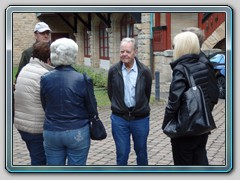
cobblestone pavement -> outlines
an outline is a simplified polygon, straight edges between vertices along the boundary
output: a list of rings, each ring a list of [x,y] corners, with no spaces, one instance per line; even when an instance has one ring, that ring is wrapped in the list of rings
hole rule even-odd
[[[165,103],[163,101],[162,103],[151,105],[150,126],[150,132],[148,140],[148,147],[149,165],[173,165],[172,153],[171,150],[170,139],[162,132],[161,127],[164,114],[165,107]],[[225,100],[219,99],[218,103],[213,110],[213,114],[217,127],[212,133],[209,137],[207,145],[208,156],[210,165],[225,165],[226,158],[226,154],[225,139],[226,141],[225,130],[226,121],[225,118]],[[90,151],[88,156],[87,165],[115,165],[115,147],[111,132],[110,117],[110,111],[109,107],[99,109],[99,113],[100,117],[104,124],[107,130],[108,136],[105,140],[101,141],[92,141],[91,144]],[[30,165],[29,155],[24,142],[22,141],[18,132],[14,127],[13,129],[13,165]],[[129,165],[136,165],[136,157],[132,146],[129,158]]]

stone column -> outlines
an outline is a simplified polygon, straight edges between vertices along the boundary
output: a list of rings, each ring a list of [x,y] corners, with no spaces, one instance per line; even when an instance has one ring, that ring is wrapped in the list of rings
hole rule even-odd
[[[150,68],[150,27],[150,13],[142,13],[141,17],[142,23],[140,24],[135,24],[134,28],[135,32],[134,33],[138,34],[137,38],[138,46],[138,55],[137,55],[140,61]],[[139,32],[136,32],[137,31]]]

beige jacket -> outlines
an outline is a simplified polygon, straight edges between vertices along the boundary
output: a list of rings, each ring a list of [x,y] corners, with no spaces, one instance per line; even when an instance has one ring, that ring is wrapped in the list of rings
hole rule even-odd
[[[43,133],[43,124],[45,116],[41,103],[40,98],[40,79],[42,75],[48,72],[53,69],[53,67],[36,58],[31,58],[29,63],[25,66],[23,68],[18,76],[15,87],[14,96],[15,113],[14,120],[14,124],[17,129],[25,132],[32,133]]]

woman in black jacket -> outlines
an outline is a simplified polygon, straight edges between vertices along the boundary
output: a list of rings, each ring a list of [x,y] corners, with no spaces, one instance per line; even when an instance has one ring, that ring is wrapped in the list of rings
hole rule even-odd
[[[196,85],[201,86],[207,104],[212,111],[213,107],[211,103],[210,97],[214,95],[209,93],[219,93],[217,92],[209,91],[208,80],[211,72],[208,69],[205,63],[199,61],[200,57],[200,46],[198,38],[195,33],[189,32],[183,32],[175,36],[173,43],[174,50],[173,51],[173,57],[174,61],[170,65],[173,71],[172,76],[172,81],[170,87],[168,102],[165,111],[164,121],[163,122],[162,129],[164,129],[168,122],[173,119],[177,120],[178,112],[180,108],[181,104],[181,99],[183,94],[188,88],[188,82],[184,72],[183,65],[186,66],[192,75],[195,81]],[[208,138],[208,133],[197,136],[175,138],[171,138],[172,151],[173,155],[174,165],[208,165],[208,161],[206,149],[206,145]]]

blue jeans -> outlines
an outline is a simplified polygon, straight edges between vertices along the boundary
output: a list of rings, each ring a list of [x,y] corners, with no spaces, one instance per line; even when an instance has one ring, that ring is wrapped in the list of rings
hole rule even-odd
[[[79,129],[70,130],[64,131],[49,131],[45,130],[43,131],[44,141],[44,145],[47,161],[47,165],[66,165],[66,159],[67,161],[67,165],[86,165],[87,157],[89,152],[90,144],[90,139],[89,124],[87,124],[87,125]]]
[[[117,161],[117,165],[127,165],[131,146],[130,143],[130,136],[132,135],[133,142],[134,144],[134,148],[137,158],[137,165],[148,165],[147,144],[147,140],[149,132],[149,116],[145,118],[142,119],[129,121],[122,118],[113,114],[111,116],[112,129],[112,133],[115,143],[116,147]]]
[[[43,145],[43,135],[42,133],[38,134],[33,134],[25,132],[18,130],[20,134],[23,141],[25,141],[26,145],[30,155],[31,161],[31,165],[46,165],[46,160],[45,153]]]

